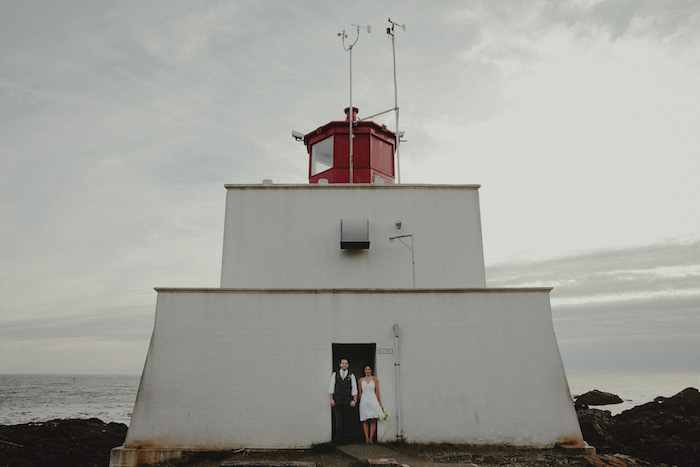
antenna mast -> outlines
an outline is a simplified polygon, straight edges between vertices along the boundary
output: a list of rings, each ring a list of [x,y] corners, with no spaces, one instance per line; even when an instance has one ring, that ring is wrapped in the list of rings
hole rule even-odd
[[[366,29],[368,33],[371,33],[371,26],[369,25],[365,27],[353,24],[351,25],[356,27],[357,34],[354,41],[350,45],[346,47],[345,40],[348,37],[345,30],[338,34],[342,41],[344,50],[349,51],[349,82],[350,86],[349,97],[350,102],[348,115],[349,127],[349,183],[353,184],[353,139],[354,111],[352,103],[352,49],[359,39],[360,33],[360,28]]]
[[[394,30],[395,26],[399,26],[403,31],[407,30],[405,24],[399,24],[392,21],[389,17],[388,22],[392,25],[387,28],[387,33],[391,38],[392,44],[393,66],[394,83],[395,109],[395,116],[396,132],[395,136],[396,142],[396,153],[397,175],[397,184],[401,184],[400,173],[400,168],[399,147],[400,143],[399,124],[399,114],[398,99],[397,86],[396,67],[395,44],[395,39]]]

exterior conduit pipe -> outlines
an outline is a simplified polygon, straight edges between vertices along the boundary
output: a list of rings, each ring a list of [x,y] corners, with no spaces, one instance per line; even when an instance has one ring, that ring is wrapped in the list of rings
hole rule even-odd
[[[396,393],[396,435],[397,441],[402,441],[401,426],[400,394],[400,370],[399,347],[399,325],[394,323],[394,348]]]

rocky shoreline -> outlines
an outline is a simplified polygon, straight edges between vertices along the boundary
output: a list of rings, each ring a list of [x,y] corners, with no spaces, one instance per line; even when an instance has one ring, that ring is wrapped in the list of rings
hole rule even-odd
[[[693,466],[700,465],[700,394],[697,389],[688,388],[669,398],[658,398],[654,401],[623,412],[613,417],[609,411],[590,408],[577,397],[576,409],[584,439],[597,449],[598,455],[590,459],[590,465],[662,465]],[[105,423],[98,419],[86,419],[52,420],[47,422],[0,426],[0,466],[55,467],[108,466],[110,449],[124,443],[127,425],[115,423]],[[481,465],[512,465],[512,450],[503,448],[503,457],[494,446],[488,456],[463,455],[464,460],[479,461]],[[517,465],[552,465],[550,452],[532,456],[533,462]],[[441,457],[455,462],[456,457],[449,454],[450,450],[469,452],[470,446],[452,446],[439,448],[448,453]],[[595,464],[598,459],[615,459],[617,463]],[[562,454],[555,463],[559,465],[570,464]],[[324,459],[319,465],[325,465],[329,453],[323,453]],[[533,461],[538,458],[549,460],[543,464]],[[411,449],[420,451],[420,445],[412,445]],[[195,465],[184,462],[172,465]]]
[[[77,419],[55,420],[7,426],[0,425],[0,466],[57,467],[97,466],[102,467],[108,466],[111,448],[123,444],[126,435],[127,425],[118,423],[107,423],[95,418],[89,419]]]
[[[664,464],[682,466],[700,466],[700,394],[696,388],[688,388],[669,398],[658,397],[655,401],[638,406],[614,416],[609,411],[589,408],[587,405],[577,404],[577,414],[584,438],[589,444],[596,447],[598,453],[619,453],[626,454],[657,464]]]

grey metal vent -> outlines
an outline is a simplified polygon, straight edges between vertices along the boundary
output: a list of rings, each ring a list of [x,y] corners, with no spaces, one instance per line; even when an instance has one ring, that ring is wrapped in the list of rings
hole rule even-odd
[[[341,219],[341,249],[369,249],[369,219]]]

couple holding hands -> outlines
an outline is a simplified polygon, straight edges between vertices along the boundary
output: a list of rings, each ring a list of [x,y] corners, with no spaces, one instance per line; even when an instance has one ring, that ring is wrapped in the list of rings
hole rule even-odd
[[[378,378],[372,376],[372,368],[369,364],[364,367],[364,375],[360,380],[359,389],[354,375],[349,373],[349,364],[347,359],[342,358],[339,363],[339,370],[332,374],[329,389],[330,401],[335,417],[335,442],[349,443],[351,417],[353,417],[353,409],[359,401],[359,418],[362,423],[366,444],[373,444],[377,421],[384,413],[380,395]]]

